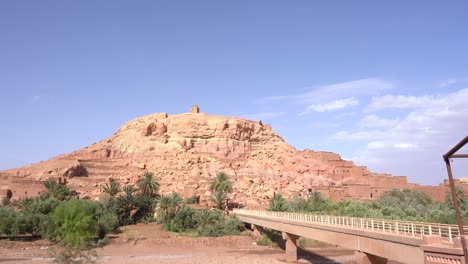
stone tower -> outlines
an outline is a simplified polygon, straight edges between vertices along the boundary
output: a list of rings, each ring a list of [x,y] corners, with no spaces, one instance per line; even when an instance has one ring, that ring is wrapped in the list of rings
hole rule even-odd
[[[190,108],[190,113],[199,113],[199,107],[196,105],[192,106]]]

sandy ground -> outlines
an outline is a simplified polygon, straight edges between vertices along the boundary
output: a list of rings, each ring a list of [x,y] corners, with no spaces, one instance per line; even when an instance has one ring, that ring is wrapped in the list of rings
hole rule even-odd
[[[254,239],[246,234],[238,236],[229,236],[217,238],[211,238],[193,237],[189,235],[180,235],[170,232],[162,231],[159,225],[149,224],[147,225],[138,225],[125,227],[122,232],[111,237],[107,245],[97,250],[99,256],[98,263],[135,263],[190,264],[215,263],[232,264],[236,263],[243,264],[278,263],[285,264],[284,251],[279,247],[253,245]],[[0,240],[0,263],[49,263],[52,261],[48,258],[49,242],[44,240],[30,241],[16,241]],[[341,263],[350,264],[354,263],[353,251],[337,247],[330,247],[326,248],[309,248],[299,252],[300,256],[299,263],[329,264],[334,263]]]

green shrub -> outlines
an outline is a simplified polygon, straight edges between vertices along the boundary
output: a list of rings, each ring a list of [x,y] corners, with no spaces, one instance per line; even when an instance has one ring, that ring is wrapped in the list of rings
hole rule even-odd
[[[224,221],[223,233],[227,235],[236,235],[240,234],[241,228],[243,225],[243,223],[233,216],[230,217],[230,218]]]
[[[198,204],[199,202],[199,197],[197,195],[193,195],[195,196],[192,196],[188,198],[187,198],[183,201],[187,204]]]
[[[100,215],[97,221],[98,231],[97,229],[97,234],[100,239],[104,238],[106,234],[113,232],[118,228],[118,218],[115,214],[111,213],[107,213]]]
[[[182,232],[188,229],[193,229],[196,225],[197,223],[194,217],[196,213],[194,209],[188,206],[184,206],[177,212],[173,219],[167,220],[165,224],[165,228],[170,231],[177,232]]]
[[[203,228],[207,226],[215,225],[215,224],[220,222],[223,220],[223,216],[221,211],[219,210],[208,210],[202,209],[204,210],[198,210],[194,216],[194,218],[196,222],[196,227],[199,228],[199,227]]]
[[[90,241],[96,230],[96,221],[94,221],[93,216],[88,212],[84,201],[82,200],[72,199],[57,207],[50,217],[49,226],[50,224],[49,233],[49,238],[55,241],[63,241],[68,246],[77,247],[89,244]]]
[[[287,211],[288,209],[288,204],[281,194],[277,193],[275,193],[269,204],[267,208],[268,211]]]
[[[18,228],[16,224],[17,212],[10,208],[0,208],[0,234],[6,235],[7,236],[12,239],[16,237],[16,236],[19,232]]]
[[[261,234],[263,235],[258,239],[256,240],[256,244],[261,246],[265,246],[273,244],[273,242],[269,236],[265,234]]]
[[[216,223],[216,224],[204,226],[205,227],[199,227],[198,226],[197,231],[200,236],[211,237],[219,237],[224,235],[223,230],[223,225],[220,223]]]
[[[98,256],[96,251],[92,249],[80,248],[72,247],[68,245],[60,244],[62,245],[55,245],[50,247],[48,253],[51,258],[53,258],[55,263],[71,264],[86,263],[90,264],[92,263],[96,263]]]
[[[332,245],[320,241],[308,238],[300,237],[297,242],[298,246],[305,249],[306,248],[324,248],[329,247]]]

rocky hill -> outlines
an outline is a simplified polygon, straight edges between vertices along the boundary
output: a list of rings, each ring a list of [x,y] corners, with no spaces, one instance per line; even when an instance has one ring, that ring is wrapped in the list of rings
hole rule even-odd
[[[40,182],[51,177],[59,178],[84,196],[95,198],[101,194],[102,185],[112,178],[124,184],[134,183],[146,171],[153,171],[160,180],[162,194],[174,191],[181,193],[186,197],[198,195],[204,203],[211,194],[208,188],[209,181],[218,172],[225,172],[234,182],[233,199],[248,206],[264,205],[275,192],[279,192],[286,196],[303,195],[309,187],[320,191],[326,196],[338,199],[346,198],[364,200],[377,198],[381,193],[392,188],[419,187],[413,184],[407,184],[406,177],[393,177],[389,175],[371,173],[364,167],[357,167],[350,161],[342,160],[338,154],[328,152],[300,151],[289,145],[267,125],[261,122],[232,117],[214,116],[198,112],[197,106],[188,113],[169,116],[165,113],[157,113],[137,118],[126,123],[108,138],[84,148],[46,161],[15,169],[0,172],[0,180],[4,190],[11,190],[14,197],[31,196],[40,191]]]

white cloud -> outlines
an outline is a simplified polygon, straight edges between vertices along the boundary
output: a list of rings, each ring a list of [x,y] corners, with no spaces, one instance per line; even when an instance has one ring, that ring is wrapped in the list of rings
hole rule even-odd
[[[363,118],[359,130],[355,131],[341,131],[335,134],[335,139],[353,142],[367,142],[362,149],[356,151],[353,159],[359,164],[368,165],[373,171],[387,172],[397,175],[407,175],[411,181],[421,182],[429,184],[439,184],[446,176],[446,171],[441,157],[449,148],[457,143],[468,134],[468,88],[451,93],[435,95],[410,96],[392,95],[381,96],[372,100],[370,109],[379,110],[390,108],[397,108],[404,109],[405,113],[397,120],[382,119],[374,115],[369,115]],[[375,120],[380,125],[370,126],[365,124],[370,120]],[[468,175],[466,170],[463,175],[458,175],[459,177]]]
[[[306,110],[301,113],[301,115],[304,115],[309,113],[313,111],[320,112],[327,112],[334,111],[349,107],[358,105],[359,101],[353,97],[349,98],[348,98],[336,100],[323,104],[314,104],[309,106]]]
[[[368,115],[361,119],[360,123],[361,127],[390,127],[395,125],[399,122],[398,121],[397,119],[387,119],[379,117],[376,115]]]
[[[360,96],[377,94],[383,91],[393,88],[393,84],[387,81],[377,78],[366,78],[368,79],[363,79],[340,83],[315,87],[308,89],[304,92],[291,95],[273,96],[257,99],[255,103],[267,103],[282,102],[303,105],[307,108],[301,112],[304,114],[314,111],[324,112],[332,110],[337,110],[343,108],[342,105],[348,106],[357,105],[358,100],[353,98]]]
[[[380,110],[390,108],[396,108],[400,109],[411,108],[417,108],[424,107],[433,101],[435,97],[429,96],[425,96],[419,97],[415,96],[393,95],[386,95],[382,96],[378,96],[374,97],[373,96],[370,104],[366,110],[369,111]]]
[[[409,149],[417,149],[418,147],[419,146],[409,143],[398,143],[394,145],[395,148],[400,149],[408,150]]]
[[[438,84],[439,88],[444,88],[455,85],[455,84],[459,84],[468,82],[468,77],[464,77],[466,78],[453,79],[449,79],[444,81]]]
[[[457,80],[455,79],[451,79],[444,81],[439,84],[440,89],[441,88],[444,88],[452,85],[457,83]]]
[[[363,95],[374,94],[384,90],[392,89],[393,84],[383,80],[376,78],[367,78],[369,79],[364,79],[341,83],[317,87],[298,96],[297,96],[296,100],[307,102],[316,102],[325,101],[342,98],[351,97],[357,95]]]
[[[379,141],[372,141],[367,144],[367,148],[372,149],[381,149],[385,147],[384,143],[383,143]]]
[[[335,134],[334,138],[338,140],[345,141],[366,141],[376,139],[380,137],[382,132],[377,130],[373,131],[361,131],[355,132],[341,131]]]

